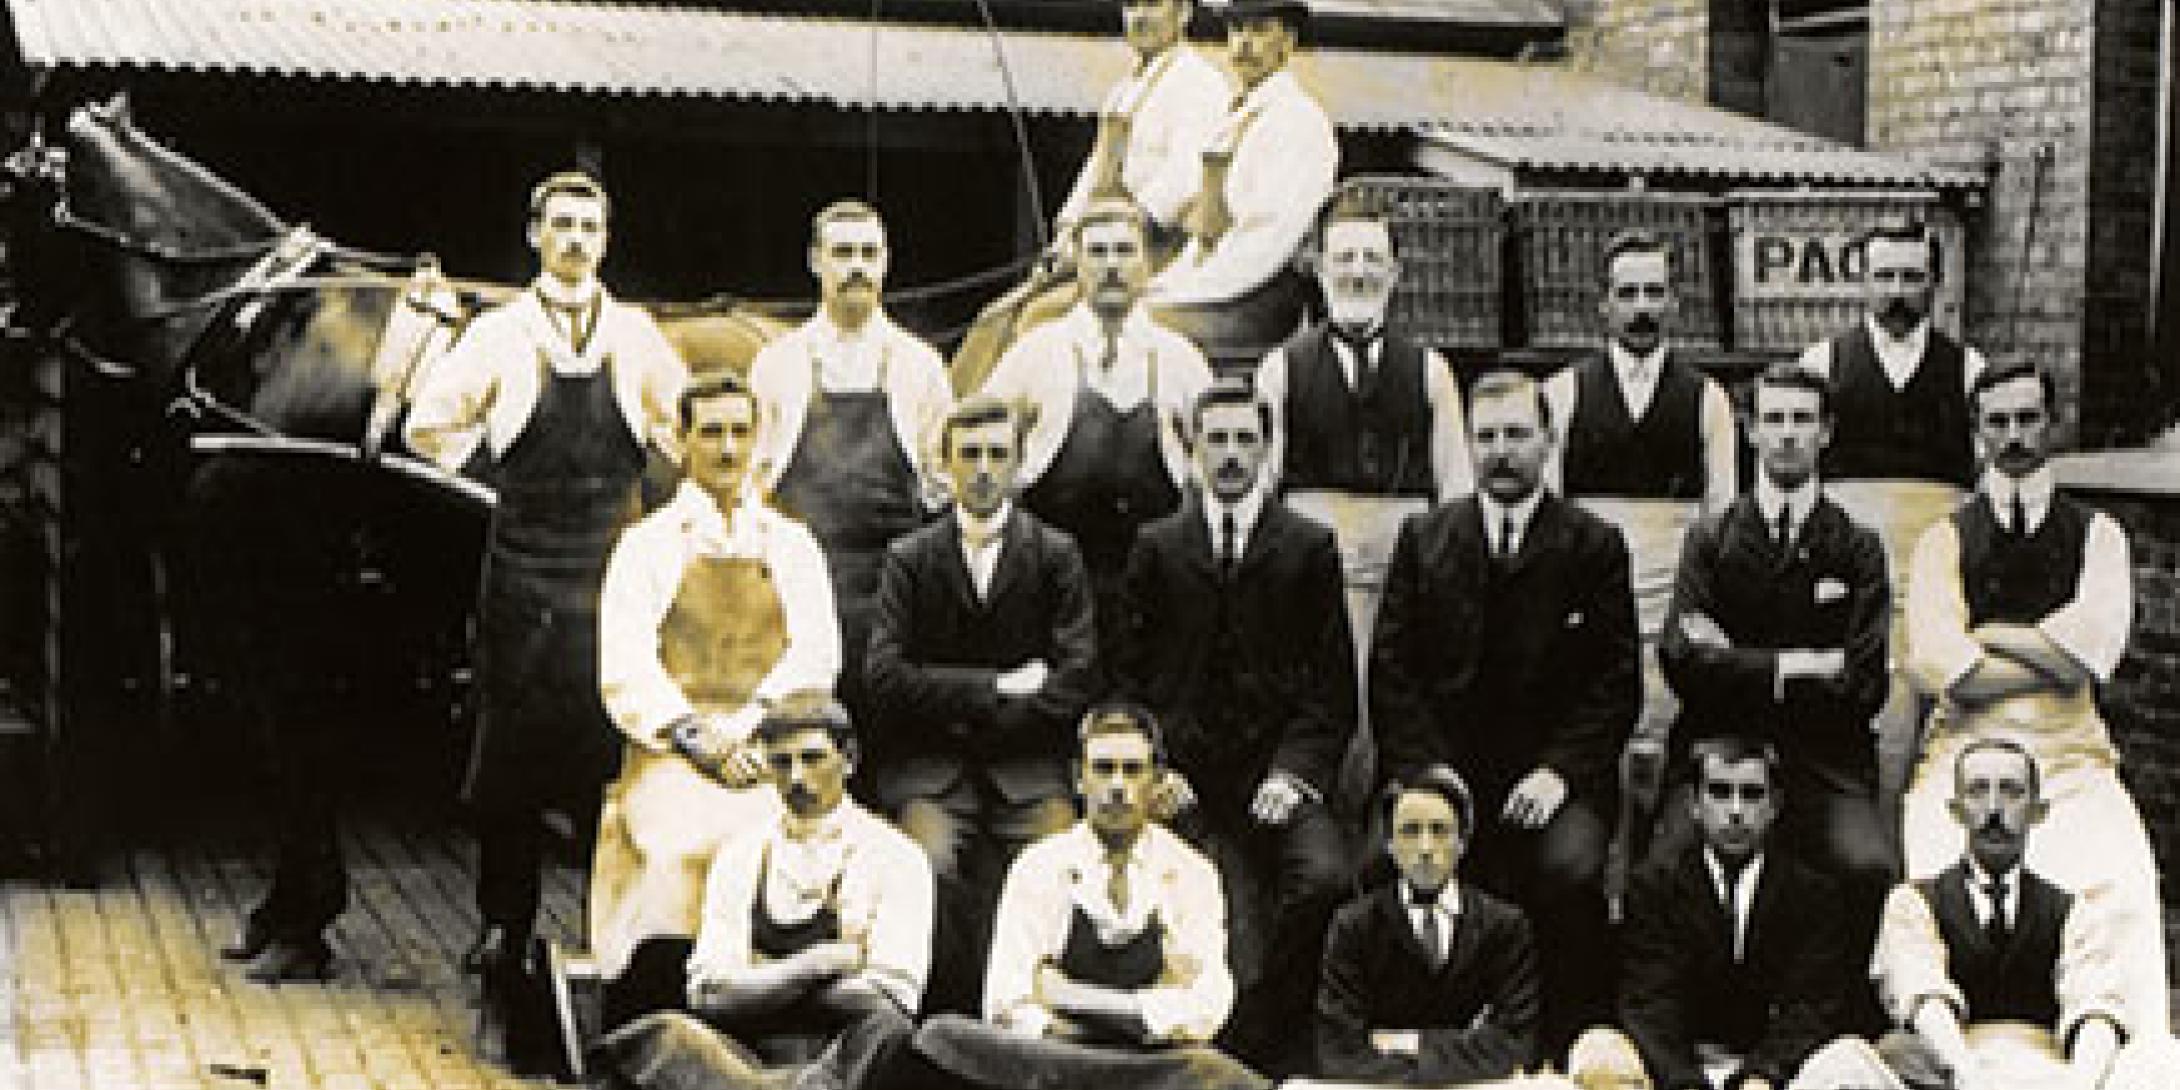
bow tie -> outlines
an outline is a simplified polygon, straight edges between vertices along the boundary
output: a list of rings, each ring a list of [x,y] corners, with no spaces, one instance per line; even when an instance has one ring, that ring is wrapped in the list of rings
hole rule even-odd
[[[1442,891],[1438,889],[1432,889],[1410,888],[1410,907],[1414,909],[1430,909],[1437,905]]]
[[[1379,340],[1382,332],[1382,326],[1373,326],[1361,331],[1352,331],[1341,325],[1332,325],[1331,330],[1332,336],[1350,349],[1359,356],[1366,356],[1371,346]]]

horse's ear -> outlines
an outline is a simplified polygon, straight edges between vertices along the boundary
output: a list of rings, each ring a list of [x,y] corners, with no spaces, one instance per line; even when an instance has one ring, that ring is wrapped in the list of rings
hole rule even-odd
[[[88,107],[91,112],[111,122],[121,124],[129,124],[132,119],[132,109],[128,93],[124,90],[116,92],[102,103],[94,104]]]

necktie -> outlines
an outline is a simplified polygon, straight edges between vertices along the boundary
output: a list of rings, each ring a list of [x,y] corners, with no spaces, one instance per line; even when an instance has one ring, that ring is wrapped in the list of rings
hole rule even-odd
[[[1418,930],[1419,941],[1425,950],[1428,962],[1433,971],[1441,969],[1445,961],[1442,926],[1435,902],[1419,901],[1415,906],[1420,915]]]
[[[1791,547],[1792,522],[1790,505],[1782,504],[1773,529],[1773,541],[1777,552],[1783,556]]]
[[[2003,949],[2010,939],[2010,930],[2006,916],[2006,884],[2003,878],[1993,878],[1983,888],[1989,903],[1989,912],[1985,922],[1987,939],[1994,949]]]
[[[2024,502],[2020,492],[2017,487],[2012,496],[2010,513],[2011,517],[2010,527],[2016,537],[2025,537],[2029,533],[2028,520]]]
[[[1498,558],[1502,560],[1511,560],[1514,556],[1516,545],[1515,537],[1516,531],[1516,526],[1511,514],[1503,515],[1499,539]]]
[[[1110,870],[1108,892],[1111,903],[1118,914],[1126,913],[1130,893],[1127,875],[1127,856],[1123,853],[1107,854],[1106,860]]]
[[[1105,334],[1101,351],[1098,361],[1098,367],[1101,374],[1109,376],[1117,365],[1118,355],[1118,332],[1108,330]]]
[[[1223,575],[1231,576],[1238,562],[1238,530],[1236,520],[1229,510],[1221,515],[1221,533],[1220,560]]]

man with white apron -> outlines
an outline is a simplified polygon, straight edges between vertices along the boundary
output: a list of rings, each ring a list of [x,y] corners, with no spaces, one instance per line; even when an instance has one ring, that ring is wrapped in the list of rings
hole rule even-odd
[[[938,494],[925,465],[929,447],[953,399],[943,362],[932,348],[894,323],[883,311],[881,293],[890,259],[885,228],[875,208],[845,199],[827,206],[814,220],[809,262],[822,294],[818,310],[807,322],[762,349],[751,365],[750,384],[759,404],[763,434],[756,462],[778,510],[804,523],[824,548],[839,616],[842,658],[838,694],[856,721],[871,722],[862,667],[874,613],[879,573],[886,544],[922,524]]]
[[[944,1014],[928,1019],[916,1037],[916,1051],[939,1070],[980,1088],[1035,1086],[1050,1090],[1268,1090],[1271,1082],[1209,1046],[1234,1002],[1220,874],[1210,861],[1151,818],[1165,764],[1159,727],[1147,711],[1125,705],[1106,705],[1086,714],[1080,733],[1077,776],[1087,815],[1077,825],[1026,848],[1010,868],[1001,896],[984,992],[984,1021]]]
[[[1178,508],[1189,465],[1178,430],[1197,394],[1210,385],[1211,372],[1202,355],[1188,340],[1155,321],[1139,300],[1150,269],[1143,216],[1127,203],[1107,201],[1092,204],[1078,228],[1086,296],[1063,318],[1032,331],[1004,356],[982,392],[1028,405],[1036,416],[1024,445],[1022,502],[1031,513],[1075,538],[1091,578],[1101,648],[1109,648],[1118,623],[1120,580],[1137,527]]]
[[[1230,110],[1202,154],[1202,177],[1181,221],[1188,237],[1179,255],[1152,281],[1148,299],[1166,322],[1181,330],[1221,364],[1252,365],[1265,347],[1290,332],[1304,305],[1305,289],[1290,264],[1332,191],[1339,164],[1339,149],[1330,117],[1289,68],[1311,13],[1305,0],[1234,0],[1226,6],[1228,63],[1240,83]],[[1237,361],[1234,351],[1248,349]]]
[[[1648,232],[1628,231],[1608,241],[1602,263],[1606,284],[1600,307],[1608,334],[1604,351],[1559,371],[1546,383],[1546,394],[1555,421],[1564,422],[1564,438],[1551,473],[1565,496],[1619,528],[1631,552],[1633,586],[1642,648],[1643,711],[1634,731],[1637,746],[1660,746],[1679,708],[1659,664],[1658,647],[1685,531],[1704,510],[1722,510],[1738,494],[1735,418],[1730,400],[1717,383],[1672,353],[1664,338],[1676,304],[1668,240]]]
[[[1960,750],[1980,738],[2011,738],[2036,757],[2049,809],[2027,859],[2028,867],[2108,917],[2122,974],[2125,1029],[2138,1035],[2169,1030],[2169,998],[2157,864],[2140,814],[2117,772],[2119,759],[2097,707],[2097,690],[2116,670],[2129,634],[2134,604],[2127,538],[2115,520],[2055,491],[2047,447],[2055,399],[2049,377],[2026,364],[1992,368],[1979,377],[1969,400],[1987,465],[1974,498],[1923,534],[1911,560],[1907,668],[1917,686],[1936,701],[1902,805],[1906,870],[1910,881],[1930,878],[1962,857],[1964,832],[1948,812]]]
[[[598,789],[614,774],[620,746],[597,695],[599,577],[614,535],[634,517],[648,451],[673,449],[675,405],[687,378],[683,364],[646,313],[612,298],[596,279],[608,238],[608,197],[592,178],[569,172],[548,177],[531,195],[529,237],[543,270],[526,292],[476,319],[423,379],[405,431],[412,448],[450,470],[460,470],[484,444],[499,497],[489,531],[478,609],[477,644],[480,720],[464,793],[477,815],[479,848],[476,900],[484,928],[464,965],[502,978],[523,959],[536,923],[546,807],[562,807],[584,827],[595,819]]]
[[[1926,529],[1951,513],[1974,483],[1977,471],[1967,390],[1986,366],[1983,355],[1931,324],[1936,259],[1926,225],[1910,221],[1884,224],[1865,239],[1865,313],[1861,322],[1802,353],[1800,364],[1828,378],[1836,411],[1835,434],[1820,466],[1827,493],[1858,523],[1875,528],[1885,542],[1894,595],[1892,647],[1894,680],[1886,704],[1872,728],[1878,733],[1879,798],[1889,809],[1904,785],[1925,709],[1903,672],[1911,552]]]
[[[605,704],[626,740],[621,773],[606,793],[590,890],[590,946],[603,979],[617,978],[645,939],[694,937],[708,864],[723,842],[772,818],[779,802],[763,783],[760,750],[751,738],[767,705],[792,691],[830,688],[840,665],[839,636],[823,555],[808,529],[767,506],[748,480],[758,426],[754,401],[737,376],[726,374],[694,383],[682,403],[688,476],[668,503],[625,533],[607,565],[601,601],[599,680]]]
[[[1268,462],[1290,507],[1334,529],[1341,553],[1359,678],[1366,677],[1370,638],[1401,519],[1474,490],[1460,391],[1453,370],[1441,356],[1387,325],[1388,308],[1401,271],[1385,211],[1355,190],[1336,198],[1323,224],[1317,273],[1326,301],[1328,322],[1299,331],[1265,357],[1254,376],[1261,397],[1276,413]],[[1351,783],[1366,785],[1373,779],[1361,756],[1350,757]]]

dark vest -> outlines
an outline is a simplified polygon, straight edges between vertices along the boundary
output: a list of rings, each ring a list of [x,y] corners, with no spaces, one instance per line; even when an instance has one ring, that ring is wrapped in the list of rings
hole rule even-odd
[[[1971,626],[1992,623],[2035,624],[2075,597],[2084,560],[2092,511],[2062,495],[2054,495],[2048,514],[2034,532],[2024,537],[2003,529],[1987,495],[1979,494],[1952,515],[1960,546],[1960,577]]]
[[[1947,949],[1949,974],[1966,998],[1966,1022],[2017,1021],[2054,1028],[2060,1015],[2055,978],[2065,924],[2073,902],[2071,895],[2018,868],[2014,874],[2022,886],[2009,941],[2002,950],[1992,948],[1967,896],[1965,868],[1958,864],[1932,879],[1917,880],[1915,886],[1931,907]]]
[[[1326,326],[1298,330],[1281,348],[1288,367],[1288,387],[1283,411],[1287,435],[1282,479],[1287,490],[1327,489],[1365,494],[1431,497],[1434,493],[1430,438],[1432,421],[1423,369],[1432,364],[1420,346],[1394,332],[1385,334],[1374,376],[1366,383],[1358,372],[1359,389],[1350,387]]]
[[[1602,352],[1576,365],[1577,403],[1567,427],[1563,465],[1565,494],[1571,497],[1612,497],[1699,500],[1705,491],[1705,462],[1701,431],[1702,376],[1667,353],[1651,403],[1640,422],[1630,416],[1609,356]]]
[[[1821,476],[1827,480],[1889,478],[1945,482],[1969,489],[1975,478],[1971,412],[1964,390],[1965,353],[1959,343],[1932,328],[1922,359],[1906,387],[1895,391],[1883,370],[1866,324],[1859,323],[1831,341],[1831,399],[1835,423],[1833,437],[1821,460]]]

